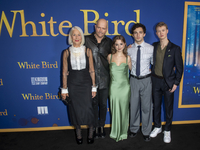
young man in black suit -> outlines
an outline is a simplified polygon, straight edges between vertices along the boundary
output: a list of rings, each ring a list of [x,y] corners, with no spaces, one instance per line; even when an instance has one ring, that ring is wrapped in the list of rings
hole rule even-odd
[[[181,51],[181,48],[173,43],[167,38],[168,30],[168,25],[163,22],[159,22],[156,26],[156,34],[158,37],[160,41],[153,44],[154,48],[153,60],[152,77],[153,92],[154,112],[154,128],[150,135],[152,138],[156,137],[158,133],[162,132],[161,117],[161,111],[162,95],[164,95],[164,99],[166,115],[166,123],[164,131],[164,137],[163,139],[165,143],[170,143],[171,141],[171,127],[173,115],[174,92],[179,84],[180,83],[183,72],[183,63]]]

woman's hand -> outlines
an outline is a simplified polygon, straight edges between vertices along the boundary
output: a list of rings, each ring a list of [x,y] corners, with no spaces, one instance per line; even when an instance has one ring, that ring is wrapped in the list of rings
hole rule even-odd
[[[63,100],[65,100],[67,95],[68,98],[69,96],[69,94],[68,93],[65,93],[61,94],[62,101]]]
[[[92,97],[93,99],[96,95],[96,92],[92,92]]]

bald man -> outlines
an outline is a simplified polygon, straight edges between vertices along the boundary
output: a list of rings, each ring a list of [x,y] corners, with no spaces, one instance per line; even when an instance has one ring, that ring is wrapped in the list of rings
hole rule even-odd
[[[95,71],[95,76],[96,86],[98,86],[97,93],[96,97],[93,100],[93,106],[94,110],[95,122],[94,127],[95,125],[94,136],[96,138],[100,138],[98,137],[104,138],[105,136],[105,132],[104,127],[106,118],[107,108],[107,104],[109,85],[109,65],[107,60],[107,56],[111,53],[111,46],[112,40],[106,36],[105,35],[108,29],[107,21],[104,19],[99,19],[96,24],[95,26],[95,30],[92,34],[85,37],[85,46],[91,49],[93,54],[94,65]]]

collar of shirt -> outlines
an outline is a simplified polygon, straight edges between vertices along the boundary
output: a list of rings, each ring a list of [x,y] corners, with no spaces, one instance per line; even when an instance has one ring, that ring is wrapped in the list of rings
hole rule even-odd
[[[145,44],[144,40],[141,44],[137,44],[135,41],[132,45],[137,48],[137,46],[145,47],[144,46],[144,42]]]
[[[148,54],[150,53],[146,53],[146,51],[148,48],[148,47],[144,41],[140,44],[141,48],[141,57],[140,61],[142,65],[140,65],[140,76],[144,76],[150,73],[152,72],[149,70],[150,66],[150,61],[152,53]],[[129,50],[128,48],[128,53],[131,58],[132,65],[131,74],[136,76],[136,68],[137,52],[137,46],[140,46],[136,43],[133,43],[131,48]]]

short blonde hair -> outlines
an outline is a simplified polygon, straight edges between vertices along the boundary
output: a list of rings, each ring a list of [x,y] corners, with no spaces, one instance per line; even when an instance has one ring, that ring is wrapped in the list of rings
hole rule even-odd
[[[157,32],[157,28],[163,26],[165,26],[167,30],[168,28],[167,24],[163,22],[160,22],[156,24],[156,30]]]
[[[68,43],[69,45],[73,45],[72,38],[71,37],[74,30],[77,29],[81,34],[82,39],[81,44],[80,46],[84,45],[85,41],[84,35],[82,29],[80,27],[76,26],[72,27],[69,33]]]

